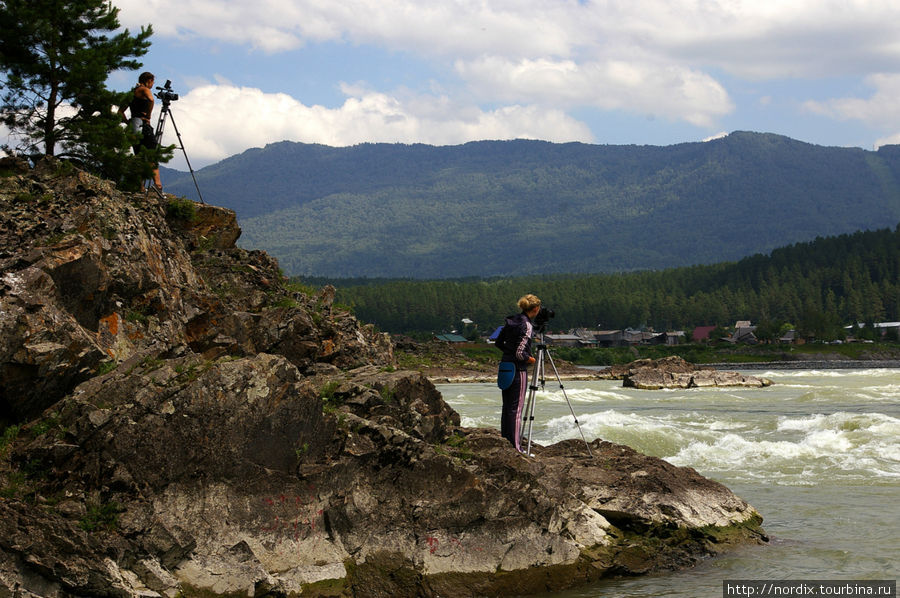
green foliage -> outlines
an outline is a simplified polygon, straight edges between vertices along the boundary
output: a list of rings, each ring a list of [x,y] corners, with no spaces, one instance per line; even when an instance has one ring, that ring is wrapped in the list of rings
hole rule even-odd
[[[515,302],[522,295],[532,291],[557,313],[549,326],[552,331],[581,326],[606,329],[649,326],[657,330],[691,329],[702,325],[731,326],[739,319],[761,324],[764,337],[773,338],[794,327],[804,336],[829,340],[844,337],[843,326],[855,322],[900,321],[900,225],[894,230],[869,231],[801,243],[775,250],[769,255],[755,255],[734,263],[625,274],[537,276],[510,278],[417,281],[407,280],[333,280],[339,300],[352,304],[360,320],[376,322],[381,329],[395,333],[418,331],[439,332],[452,329],[464,316],[473,320],[486,332],[501,324],[505,315],[516,311]],[[862,336],[875,334],[870,325],[859,331]]]
[[[337,391],[340,386],[340,382],[336,381],[328,381],[319,389],[319,395],[322,400],[323,413],[335,413],[342,402],[337,396]]]
[[[123,127],[118,113],[106,108],[111,105],[119,105],[130,102],[131,93],[106,92],[104,99],[95,99],[91,118],[79,122],[75,128],[75,135],[79,143],[70,147],[68,154],[72,160],[78,162],[80,167],[95,173],[104,178],[115,181],[122,190],[136,191],[142,186],[142,182],[151,179],[156,165],[171,160],[174,145],[152,149],[141,147],[137,154],[133,153],[133,147],[138,144],[140,138],[127,127]]]
[[[86,515],[79,522],[79,526],[84,530],[90,532],[101,530],[114,530],[118,525],[118,516],[124,509],[115,501],[103,504],[89,504]]]
[[[149,320],[148,316],[140,310],[131,309],[126,312],[125,319],[128,322],[141,324],[146,325]]]
[[[118,367],[118,363],[114,360],[110,360],[101,363],[96,369],[97,375],[104,375],[113,371]]]
[[[295,449],[295,456],[299,462],[307,454],[309,450],[309,442],[302,444],[299,448]]]
[[[497,362],[501,352],[493,345],[473,345],[460,347],[460,352],[464,354],[467,358],[482,364],[492,364]]]
[[[470,448],[466,446],[466,439],[464,435],[455,432],[445,440],[444,445],[452,450],[453,455],[463,460],[468,460],[474,458],[475,454]],[[440,446],[435,448],[439,453],[443,453]]]
[[[0,459],[5,457],[10,445],[15,441],[20,431],[20,426],[14,425],[6,428],[3,432],[2,436],[0,436]]]
[[[288,273],[304,276],[450,278],[612,272],[659,269],[734,260],[820,235],[839,235],[900,222],[900,152],[887,145],[877,152],[816,146],[775,135],[738,132],[718,140],[665,147],[556,144],[537,141],[486,141],[446,147],[370,143],[343,149],[286,142],[248,151],[197,173],[201,183],[222,205],[236,210],[242,223],[242,247],[264,248],[276,257]],[[168,189],[187,194],[194,188],[190,175],[169,174]]]
[[[298,307],[300,305],[293,297],[287,296],[282,296],[273,302],[272,306],[276,308],[284,308],[286,309]]]
[[[142,64],[135,59],[147,53],[152,29],[149,25],[136,35],[120,28],[117,9],[106,0],[4,0],[0,5],[0,71],[4,80],[0,121],[22,139],[19,149],[27,153],[41,153],[76,160],[85,168],[124,184],[147,169],[147,163],[136,160],[129,154],[130,138],[114,108],[120,104],[122,96],[105,88],[110,73],[122,69],[138,69]]]
[[[61,424],[61,414],[55,411],[51,411],[33,424],[27,429],[30,435],[34,438],[44,435],[51,431],[60,431],[65,432],[65,428]]]
[[[327,400],[331,400],[335,398],[336,392],[340,385],[339,381],[329,381],[324,384],[321,388],[319,392],[320,398]]]
[[[387,386],[385,386],[380,389],[379,393],[382,398],[386,403],[390,403],[396,401],[396,393],[395,389]]]
[[[19,472],[10,472],[7,479],[6,484],[0,487],[0,497],[10,499],[15,497],[25,489],[27,481],[25,473]]]
[[[196,205],[194,201],[183,197],[171,198],[166,205],[166,213],[167,217],[188,222],[193,222],[196,218]]]

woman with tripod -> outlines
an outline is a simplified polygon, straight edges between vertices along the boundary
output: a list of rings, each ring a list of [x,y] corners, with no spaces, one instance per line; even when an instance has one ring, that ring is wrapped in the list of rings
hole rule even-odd
[[[531,343],[534,332],[533,320],[541,310],[541,299],[529,293],[519,299],[518,306],[521,312],[508,317],[495,342],[497,347],[503,351],[498,376],[498,385],[501,389],[503,402],[501,418],[501,435],[509,440],[518,451],[522,452],[520,444],[520,433],[522,410],[527,389],[527,368],[536,361],[531,352]]]
[[[143,148],[155,150],[157,146],[154,130],[151,124],[151,115],[154,103],[152,89],[155,78],[151,72],[145,72],[140,75],[138,84],[133,91],[133,97],[128,105],[120,107],[119,112],[121,117],[130,127],[133,133],[140,136],[140,141],[132,147],[135,155]],[[162,190],[158,164],[154,164],[153,177],[155,187],[160,194]],[[130,110],[130,119],[125,118],[125,108]],[[142,179],[141,184],[141,191],[144,192],[144,183]]]

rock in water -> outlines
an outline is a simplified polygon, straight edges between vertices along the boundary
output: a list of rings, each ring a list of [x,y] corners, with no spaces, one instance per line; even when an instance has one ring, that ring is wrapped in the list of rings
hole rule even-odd
[[[750,387],[764,387],[772,384],[769,379],[743,375],[737,372],[721,371],[711,368],[694,365],[677,356],[672,356],[658,360],[642,359],[623,365],[617,365],[607,369],[602,375],[605,379],[622,379],[624,387],[652,390],[670,388],[731,387],[735,386]]]
[[[0,161],[0,262],[3,268],[0,292],[0,418],[5,426],[0,449],[0,596],[403,596],[461,596],[522,594],[566,588],[612,574],[631,574],[690,565],[737,542],[764,542],[760,514],[730,491],[694,472],[610,443],[593,441],[591,460],[580,441],[535,448],[535,458],[521,457],[495,430],[459,428],[459,417],[423,375],[394,370],[391,341],[338,307],[329,288],[313,297],[287,283],[269,256],[234,247],[240,231],[229,211],[119,193],[112,185],[48,158],[33,169],[9,159]]]

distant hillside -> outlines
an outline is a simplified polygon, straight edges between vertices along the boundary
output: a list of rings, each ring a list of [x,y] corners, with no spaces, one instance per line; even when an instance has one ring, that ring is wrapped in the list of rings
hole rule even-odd
[[[900,226],[893,228],[829,237],[776,249],[768,255],[756,254],[740,261],[651,272],[604,274],[556,275],[455,280],[306,279],[306,283],[320,285],[329,282],[337,286],[337,301],[353,306],[356,316],[392,333],[439,332],[461,327],[463,318],[474,321],[482,330],[492,331],[505,314],[515,311],[515,300],[527,291],[535,293],[557,314],[551,322],[551,330],[598,326],[609,329],[648,326],[660,331],[678,329],[690,330],[699,325],[732,325],[739,320],[749,320],[760,325],[759,336],[766,330],[769,337],[787,322],[804,336],[830,340],[843,337],[845,324],[900,320]]]
[[[666,146],[609,146],[533,141],[485,141],[456,146],[368,144],[344,148],[283,142],[248,151],[196,172],[206,201],[236,210],[244,233],[241,246],[264,249],[276,256],[287,274],[344,277],[360,276],[429,278],[657,269],[737,259],[817,237],[894,226],[900,219],[900,146],[886,146],[877,151],[816,146],[773,134],[737,132],[714,141]],[[196,194],[189,174],[165,172],[166,190],[191,197]]]

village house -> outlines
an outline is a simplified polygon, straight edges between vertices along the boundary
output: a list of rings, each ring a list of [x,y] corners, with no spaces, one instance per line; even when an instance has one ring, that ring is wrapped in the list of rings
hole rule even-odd
[[[699,326],[694,329],[692,334],[692,338],[693,342],[708,342],[710,339],[710,333],[715,330],[716,326]]]
[[[568,334],[548,334],[550,333],[544,335],[544,339],[547,345],[562,347],[576,347],[581,346],[581,339],[578,335],[570,333]]]
[[[649,344],[661,344],[665,343],[664,333],[657,333],[650,331],[627,328],[624,332],[624,339],[628,345]]]
[[[750,321],[737,321],[734,327],[734,333],[729,337],[722,338],[722,339],[733,344],[741,343],[748,344],[758,344],[759,341],[755,335],[756,326],[752,326]]]
[[[684,343],[685,339],[685,332],[683,331],[664,332],[665,336],[665,345],[672,346]]]
[[[900,322],[880,322],[878,323],[873,323],[873,327],[881,338],[885,337],[889,332],[896,335],[900,336]],[[856,328],[860,330],[864,329],[867,325],[864,323],[857,323]],[[853,331],[853,325],[843,327],[849,332]]]
[[[616,347],[625,345],[623,330],[600,330],[593,333],[598,346],[603,347]]]
[[[801,339],[798,336],[796,330],[791,329],[785,332],[778,340],[779,343],[786,344],[800,344]]]

